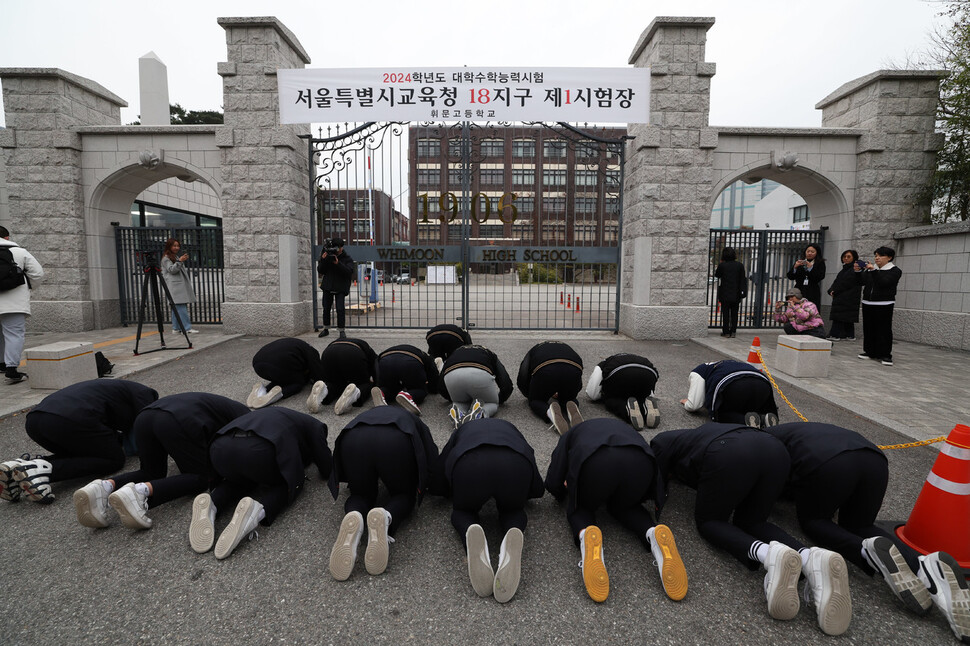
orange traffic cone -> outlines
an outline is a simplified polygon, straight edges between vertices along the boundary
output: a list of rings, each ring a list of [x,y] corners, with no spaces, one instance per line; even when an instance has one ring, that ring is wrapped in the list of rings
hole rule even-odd
[[[964,569],[970,568],[970,427],[958,423],[950,433],[925,482],[907,523],[896,530],[897,535],[908,545],[924,555],[942,550],[953,556]]]
[[[762,372],[764,367],[759,357],[758,352],[760,349],[760,338],[756,336],[754,338],[749,351],[747,362]]]

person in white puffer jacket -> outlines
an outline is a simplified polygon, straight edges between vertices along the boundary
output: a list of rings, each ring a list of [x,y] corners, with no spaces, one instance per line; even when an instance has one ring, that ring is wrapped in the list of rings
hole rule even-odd
[[[31,283],[39,281],[44,275],[43,266],[25,249],[9,240],[9,229],[0,226],[0,248],[8,249],[15,263],[22,271],[27,280],[22,284],[0,292],[0,327],[3,331],[0,335],[0,351],[4,364],[4,372],[8,384],[18,383],[27,376],[18,370],[25,339],[26,317],[30,315],[30,295]]]

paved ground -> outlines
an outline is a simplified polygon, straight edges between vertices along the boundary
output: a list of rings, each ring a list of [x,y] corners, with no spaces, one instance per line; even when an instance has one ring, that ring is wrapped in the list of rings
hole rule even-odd
[[[810,607],[789,623],[771,620],[766,614],[760,573],[752,573],[699,538],[692,521],[693,492],[675,483],[662,519],[673,528],[691,580],[686,600],[674,604],[663,594],[652,558],[605,513],[601,517],[612,589],[608,601],[595,605],[586,595],[561,507],[549,495],[530,504],[522,583],[514,601],[505,605],[476,597],[467,580],[461,543],[450,526],[448,501],[428,498],[398,535],[387,572],[378,578],[367,575],[359,561],[351,580],[339,584],[330,578],[326,562],[342,513],[345,491],[335,504],[315,475],[303,495],[255,542],[243,545],[225,562],[193,553],[186,543],[191,501],[176,501],[153,510],[154,529],[136,533],[116,525],[101,531],[78,526],[69,496],[82,482],[56,483],[57,501],[49,507],[26,503],[0,505],[0,541],[11,603],[0,615],[0,642],[5,644],[228,643],[545,643],[795,644],[823,640]],[[913,436],[942,434],[957,422],[969,423],[965,382],[967,354],[899,343],[893,369],[855,359],[856,347],[838,345],[830,379],[800,380],[775,375],[785,394],[808,419],[837,423],[857,430],[879,444],[894,444]],[[226,337],[210,327],[191,339],[197,348],[131,356],[133,328],[79,334],[99,343],[119,372],[167,394],[201,389],[244,400],[256,378],[249,365],[253,353],[269,338]],[[574,345],[588,368],[614,351],[642,352],[659,366],[662,421],[658,431],[695,426],[704,421],[676,404],[685,394],[689,369],[724,353],[745,359],[753,333],[728,341],[715,336],[693,342],[640,342],[608,334],[563,332],[554,336]],[[952,634],[939,614],[917,619],[899,608],[882,582],[851,568],[850,577],[855,613],[846,639],[856,643],[952,643]],[[889,451],[890,483],[881,518],[906,519],[936,456],[935,447]],[[23,434],[24,410],[42,395],[24,383],[0,388],[0,457],[38,450]],[[558,437],[530,413],[517,392],[499,413],[517,425],[533,445],[543,473]],[[546,336],[540,333],[474,332],[475,340],[494,349],[513,375],[526,349]],[[449,434],[445,401],[434,395],[423,406],[423,415],[440,447]],[[364,331],[359,334],[379,350],[402,341],[424,346],[421,331]],[[782,502],[775,513],[776,522],[798,535],[792,505]],[[493,505],[483,515],[493,556],[500,542]],[[330,428],[330,442],[351,416],[336,417],[330,408],[320,415]],[[771,369],[774,341],[760,334],[767,366]],[[303,410],[307,391],[280,404]],[[584,401],[586,416],[607,415],[601,407]],[[63,339],[64,334],[30,338],[28,345]],[[327,340],[305,334],[305,339],[321,350]],[[782,409],[781,421],[795,421],[795,413]]]

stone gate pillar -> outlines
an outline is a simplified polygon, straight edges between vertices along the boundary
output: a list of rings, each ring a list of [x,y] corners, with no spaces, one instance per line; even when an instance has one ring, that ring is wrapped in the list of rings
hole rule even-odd
[[[0,129],[0,150],[6,170],[11,239],[30,251],[44,267],[46,276],[33,290],[31,301],[32,316],[28,320],[29,329],[37,331],[79,331],[93,329],[98,321],[117,317],[117,301],[105,301],[98,285],[92,287],[91,272],[102,266],[92,239],[101,233],[86,229],[82,174],[80,126],[119,125],[121,108],[128,103],[95,82],[55,68],[2,68],[0,72],[2,78],[6,128]]]
[[[280,125],[276,69],[302,68],[311,60],[295,36],[277,18],[218,18],[227,36],[228,61],[218,64],[218,72],[223,78],[225,123],[216,133],[216,143],[222,150],[222,197],[225,252],[225,302],[222,309],[225,332],[265,335],[295,335],[311,328],[310,301],[314,293],[310,269],[308,164],[305,141],[298,136],[310,133],[307,125]]]
[[[658,17],[643,32],[629,60],[633,66],[651,68],[650,124],[630,124],[629,133],[636,138],[628,144],[624,194],[620,320],[620,331],[634,338],[680,339],[707,334],[709,322],[706,300],[710,214],[706,203],[713,180],[713,150],[717,144],[717,133],[708,127],[710,84],[716,65],[704,61],[706,34],[715,19]]]
[[[917,205],[917,195],[927,184],[936,166],[936,154],[943,146],[943,134],[934,132],[940,80],[946,73],[941,71],[881,70],[847,83],[814,106],[823,111],[822,124],[826,127],[862,128],[869,131],[858,141],[854,220],[854,231],[848,232],[862,258],[871,259],[873,250],[881,245],[893,246],[893,233],[907,227],[925,223],[929,204]]]

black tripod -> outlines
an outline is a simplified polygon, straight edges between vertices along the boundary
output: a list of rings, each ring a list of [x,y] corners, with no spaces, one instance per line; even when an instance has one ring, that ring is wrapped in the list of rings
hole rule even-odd
[[[158,331],[161,344],[159,348],[140,353],[144,354],[167,349],[164,338],[164,325],[159,288],[160,284],[169,305],[188,345],[187,348],[170,348],[174,349],[192,349],[192,345],[169,290],[164,280],[158,280],[161,271],[157,263],[149,262],[144,267],[144,277],[142,285],[136,341],[134,352],[136,356],[140,354],[138,348],[140,342],[148,304],[148,293],[150,288],[152,301],[156,314]]]

